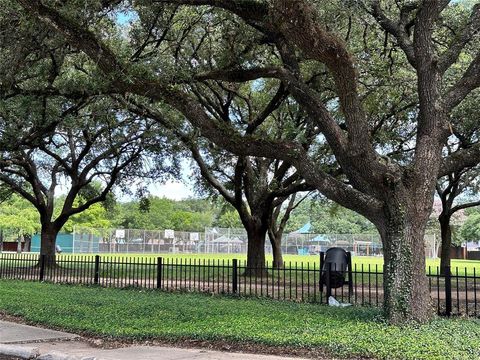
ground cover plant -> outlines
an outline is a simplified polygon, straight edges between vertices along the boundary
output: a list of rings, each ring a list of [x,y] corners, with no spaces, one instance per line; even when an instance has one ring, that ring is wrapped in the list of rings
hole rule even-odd
[[[378,309],[356,307],[339,309],[319,305],[303,304],[276,301],[206,296],[195,294],[174,294],[151,291],[124,290],[0,280],[0,311],[7,314],[20,316],[29,322],[71,331],[84,332],[92,335],[120,339],[166,339],[226,340],[233,343],[244,342],[275,346],[286,346],[294,348],[321,348],[333,355],[342,357],[359,356],[394,359],[471,359],[480,357],[480,324],[478,320],[454,319],[436,319],[425,325],[394,326],[386,324]]]

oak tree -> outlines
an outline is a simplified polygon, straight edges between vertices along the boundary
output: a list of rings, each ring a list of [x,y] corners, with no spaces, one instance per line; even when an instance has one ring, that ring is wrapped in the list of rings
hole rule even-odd
[[[127,3],[130,11],[137,14],[150,13],[153,18],[148,28],[141,21],[135,29],[135,36],[121,38],[122,46],[112,47],[112,33],[101,31],[105,13],[124,5],[116,1],[104,1],[87,10],[67,0],[66,5],[55,5],[39,0],[17,0],[25,12],[54,32],[63,36],[70,45],[86,54],[105,77],[105,87],[119,94],[147,99],[155,106],[159,103],[179,113],[206,138],[238,156],[253,156],[280,159],[292,165],[304,179],[331,200],[363,215],[375,225],[382,237],[385,262],[385,312],[390,322],[401,322],[411,319],[422,321],[431,317],[425,265],[424,232],[431,211],[437,178],[480,162],[480,142],[446,155],[443,151],[455,122],[451,117],[451,112],[480,86],[480,56],[477,36],[480,25],[480,8],[478,4],[463,11],[452,22],[451,9],[459,5],[446,0],[332,2],[322,9],[322,4],[303,0],[157,0]],[[218,120],[210,110],[195,97],[194,88],[199,82],[246,83],[260,79],[273,79],[283,84],[291,99],[306,113],[329,147],[342,177],[333,176],[318,165],[318,158],[312,155],[297,141],[279,141],[243,133],[227,122]],[[392,58],[401,57],[408,66],[399,69],[410,78],[417,107],[408,114],[409,125],[405,130],[415,135],[405,144],[411,148],[408,159],[398,160],[374,141],[374,127],[366,108],[364,79],[372,79],[370,68],[378,63],[369,59],[378,57],[375,51],[363,51],[348,41],[351,27],[366,14],[370,25],[392,50]],[[317,91],[318,83],[310,81],[312,67],[323,72],[334,96],[328,100]],[[358,6],[346,22],[336,23],[333,10],[349,10],[352,3]],[[173,48],[175,54],[189,53],[195,70],[170,55]],[[215,62],[202,57],[202,49],[215,49]],[[214,24],[221,24],[221,32],[203,32]],[[382,84],[390,82],[390,74],[378,74]],[[194,31],[206,36],[185,37]],[[185,5],[187,13],[177,11]]]

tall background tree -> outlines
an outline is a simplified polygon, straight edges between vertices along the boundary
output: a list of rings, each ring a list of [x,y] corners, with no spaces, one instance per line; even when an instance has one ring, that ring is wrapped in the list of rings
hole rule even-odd
[[[147,196],[149,197],[117,204],[116,215],[112,220],[115,226],[124,228],[156,230],[171,229],[179,231],[193,231],[195,232],[204,231],[206,227],[212,227],[219,215],[219,209],[209,201],[205,199],[189,199],[180,201],[176,201],[164,198],[160,198],[152,196]]]
[[[448,175],[440,180],[437,185],[437,192],[442,204],[442,210],[438,217],[440,227],[441,241],[441,259],[440,266],[442,274],[445,274],[446,268],[451,262],[451,252],[453,232],[452,229],[452,219],[456,213],[469,208],[479,206],[480,202],[476,195],[479,189],[478,177],[480,169],[476,168],[466,168]]]
[[[480,210],[477,206],[477,208],[471,208],[466,211],[468,216],[465,222],[462,226],[460,230],[462,239],[468,242],[478,242],[480,238]]]
[[[134,104],[131,99],[127,104],[130,110],[138,115],[152,118],[171,130],[186,149],[186,157],[191,157],[197,170],[196,180],[197,188],[203,195],[220,196],[237,211],[241,222],[247,233],[248,240],[247,249],[247,268],[244,275],[262,275],[266,273],[265,258],[265,240],[268,232],[273,254],[273,268],[283,267],[281,248],[282,234],[290,213],[294,208],[294,204],[290,204],[279,220],[281,205],[294,193],[313,190],[313,186],[308,185],[288,162],[278,160],[246,156],[238,156],[217,146],[213,143],[197,135],[194,130],[182,130],[168,122],[158,111],[154,111],[141,104]],[[296,139],[303,144],[305,149],[314,148],[317,132],[307,126],[308,120],[295,104],[284,103],[286,94],[283,86],[266,83],[256,85],[256,89],[234,86],[226,87],[202,84],[195,91],[196,96],[202,104],[210,109],[219,120],[228,122],[250,135],[261,134],[275,140]],[[262,93],[272,93],[272,99],[266,103]]]
[[[236,156],[217,147],[211,143],[202,144],[201,140],[187,142],[198,169],[197,182],[203,191],[211,194],[212,189],[225,199],[238,213],[248,237],[246,274],[261,275],[265,270],[265,240],[268,232],[273,255],[273,268],[279,268],[283,266],[281,247],[282,232],[290,213],[294,208],[295,198],[290,196],[299,192],[312,190],[289,163],[278,160],[244,156]],[[254,134],[258,132],[270,133],[270,137],[278,139],[289,137],[305,136],[304,146],[308,148],[315,136],[310,134],[306,134],[302,129],[304,120],[301,113],[295,110],[291,112],[297,117],[296,121],[288,117],[289,114],[273,113],[278,106],[277,102],[281,100],[283,91],[280,87],[270,103],[266,105],[263,111],[259,111],[261,117],[253,118],[249,115],[244,118],[240,115],[240,122],[245,124],[247,133]],[[289,204],[281,219],[280,217],[282,206],[288,199],[293,200],[293,204]],[[242,112],[247,113],[254,106],[247,95],[242,99],[247,102],[248,108]],[[274,123],[276,130],[271,125],[264,123],[268,120]],[[229,112],[229,106],[222,105],[225,111]],[[286,131],[289,126],[293,127],[290,134]],[[214,103],[213,99],[209,102]]]
[[[442,210],[438,217],[442,242],[441,249],[441,270],[444,274],[446,266],[450,266],[450,253],[452,242],[452,219],[459,211],[480,205],[478,197],[479,184],[478,177],[480,174],[478,164],[472,164],[461,169],[448,174],[438,180],[437,187],[437,192],[442,204]],[[476,105],[480,99],[480,93],[478,91],[456,108],[452,114],[453,124],[450,129],[452,134],[445,149],[446,152],[450,154],[461,149],[468,151],[475,145],[479,138],[480,123],[476,109]]]
[[[52,117],[56,124],[54,129],[38,139],[31,145],[20,146],[0,154],[0,180],[5,185],[31,203],[37,210],[40,216],[41,230],[41,254],[45,255],[48,266],[55,263],[55,243],[57,234],[64,226],[70,217],[80,213],[96,203],[105,202],[109,193],[120,184],[125,189],[131,187],[138,179],[152,177],[161,179],[169,165],[165,162],[167,153],[159,150],[167,148],[160,144],[165,140],[153,122],[125,113],[106,98],[95,98],[88,101],[73,105],[75,110],[60,113],[61,106],[54,103],[47,109],[53,113],[44,116]],[[6,110],[0,114],[7,127],[9,119],[17,114]],[[66,194],[63,198],[56,197],[61,186]],[[31,109],[24,109],[23,117],[29,117]],[[61,205],[55,204],[59,200],[63,200]],[[46,106],[46,101],[42,98],[42,103]],[[50,121],[45,118],[44,122]]]
[[[17,249],[20,253],[22,249],[22,241],[24,244],[24,248],[28,251],[30,247],[32,235],[38,232],[40,229],[39,215],[35,208],[31,206],[28,202],[19,196],[14,194],[7,200],[0,204],[0,228],[2,232],[6,232],[16,237],[18,244]]]

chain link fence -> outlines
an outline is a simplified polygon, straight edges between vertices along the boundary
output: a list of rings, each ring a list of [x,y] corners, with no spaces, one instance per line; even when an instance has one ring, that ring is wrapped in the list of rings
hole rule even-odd
[[[202,232],[189,232],[169,230],[110,229],[75,228],[73,235],[72,253],[140,253],[163,254],[169,253],[188,254],[247,254],[247,234],[244,229],[224,228],[207,228]],[[341,247],[351,252],[356,256],[383,256],[381,241],[379,235],[371,234],[306,234],[291,232],[283,236],[281,245],[283,254],[302,255],[317,254],[331,247]],[[438,249],[440,242],[435,235],[425,235],[425,247],[427,257],[437,257]],[[272,249],[267,238],[265,251],[271,253]]]

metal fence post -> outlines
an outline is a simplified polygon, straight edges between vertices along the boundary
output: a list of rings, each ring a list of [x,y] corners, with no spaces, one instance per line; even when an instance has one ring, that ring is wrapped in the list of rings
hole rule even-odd
[[[324,256],[325,256],[324,252],[320,252],[320,265],[319,270],[320,268],[319,279],[319,283],[320,299],[320,303],[322,302],[323,294],[323,288],[325,284],[325,276],[323,272],[324,262]]]
[[[162,259],[161,257],[157,257],[157,289],[161,289],[162,285],[161,280],[162,282]]]
[[[232,271],[232,291],[234,294],[238,292],[238,261],[237,259],[233,259],[232,266],[233,266]]]
[[[446,316],[450,316],[452,312],[452,295],[451,290],[452,292],[451,283],[451,267],[449,266],[445,266],[444,270],[445,282],[445,290],[446,310]]]
[[[45,261],[45,254],[41,254],[43,255],[40,255],[40,269],[39,280],[41,283],[44,279]]]
[[[352,263],[351,252],[348,251],[347,253],[347,257],[348,275],[349,295],[349,299],[353,294],[353,282]],[[377,292],[377,289],[376,290]]]
[[[99,282],[99,276],[100,260],[100,256],[96,254],[95,259],[94,277],[94,284],[98,284]]]
[[[328,305],[329,298],[331,295],[331,263],[326,263],[326,277],[325,281],[326,285],[326,302]]]

